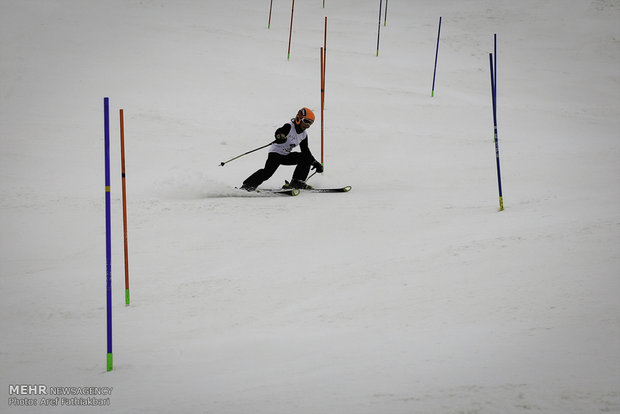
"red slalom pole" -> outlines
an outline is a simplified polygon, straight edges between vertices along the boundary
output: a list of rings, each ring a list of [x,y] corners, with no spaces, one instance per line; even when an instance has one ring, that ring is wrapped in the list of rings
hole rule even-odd
[[[327,40],[327,16],[325,16],[324,35],[324,45],[321,49],[321,164],[324,164],[324,114],[325,100],[326,78],[326,62]]]
[[[270,24],[272,13],[272,8],[273,0],[271,0],[270,3],[269,15],[268,24],[268,29],[270,29]]]
[[[327,16],[325,16],[324,33],[324,47],[323,56],[324,60],[322,68],[323,74],[323,85],[325,85],[326,62],[327,41]]]
[[[325,58],[324,49],[325,48],[321,47],[320,52],[320,60],[321,68],[320,66],[321,74],[321,164],[325,163],[324,162],[324,105],[325,83]]]
[[[290,25],[289,38],[288,49],[287,60],[291,60],[290,59],[291,42],[292,34],[293,19],[294,11],[294,0],[292,0],[291,22]]]
[[[124,249],[125,282],[125,297],[127,307],[130,303],[129,278],[128,249],[127,224],[127,209],[126,186],[125,156],[124,141],[124,118],[123,109],[120,109],[119,113],[120,123],[120,135],[121,155],[122,197],[123,219]]]

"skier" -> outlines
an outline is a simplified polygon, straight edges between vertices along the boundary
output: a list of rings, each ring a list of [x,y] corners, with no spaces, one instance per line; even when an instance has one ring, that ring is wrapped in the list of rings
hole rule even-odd
[[[311,168],[320,173],[324,170],[322,164],[316,160],[309,149],[306,129],[312,125],[315,119],[314,113],[308,108],[304,107],[298,111],[296,117],[275,131],[275,142],[270,146],[267,160],[263,169],[259,169],[244,181],[241,188],[252,192],[262,183],[272,176],[280,165],[296,165],[291,181],[288,185],[283,186],[283,188],[293,188],[306,189],[311,188],[305,181]],[[301,151],[291,151],[299,145]]]

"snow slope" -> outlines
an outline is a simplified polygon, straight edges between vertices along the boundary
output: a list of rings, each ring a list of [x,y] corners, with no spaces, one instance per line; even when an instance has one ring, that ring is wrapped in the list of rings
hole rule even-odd
[[[620,6],[614,0],[532,1],[391,1],[376,58],[377,1],[296,2],[291,61],[286,60],[291,4],[274,0],[271,29],[267,30],[268,2],[196,0],[23,1],[1,0],[0,5],[0,169],[2,245],[0,260],[0,412],[213,413],[574,413],[620,412],[620,185],[620,47]],[[303,194],[298,197],[252,197],[231,189],[264,163],[264,150],[219,167],[220,162],[271,141],[273,132],[305,105],[319,111],[319,57],[325,15],[329,17],[325,125],[325,173],[310,180],[315,186],[353,185],[349,194]],[[110,96],[112,139],[114,372],[105,372],[105,246],[102,97]],[[10,384],[114,387],[108,407],[16,407],[9,404]],[[125,112],[132,305],[126,308],[124,298],[118,108]],[[494,32],[498,34],[498,119],[505,211],[499,212],[491,111],[489,61]],[[443,18],[435,98],[430,96],[438,17]],[[265,186],[279,186],[293,171],[283,166]],[[320,156],[318,121],[309,131],[311,150]]]

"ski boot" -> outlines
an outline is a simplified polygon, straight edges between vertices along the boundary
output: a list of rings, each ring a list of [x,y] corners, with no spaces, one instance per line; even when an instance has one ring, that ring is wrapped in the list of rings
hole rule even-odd
[[[285,184],[281,187],[284,189],[312,189],[313,187],[309,185],[305,182],[301,180],[293,179],[295,180],[291,180],[291,182],[285,180]]]

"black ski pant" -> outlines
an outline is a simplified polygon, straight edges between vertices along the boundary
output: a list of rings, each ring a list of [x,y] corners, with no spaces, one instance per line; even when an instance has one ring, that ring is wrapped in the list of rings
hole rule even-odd
[[[263,169],[258,170],[246,179],[243,184],[250,187],[257,187],[262,183],[270,178],[276,171],[280,165],[296,165],[292,178],[294,180],[298,180],[305,181],[309,173],[314,158],[311,155],[300,152],[292,152],[287,155],[282,155],[271,151],[268,156],[267,160]]]

